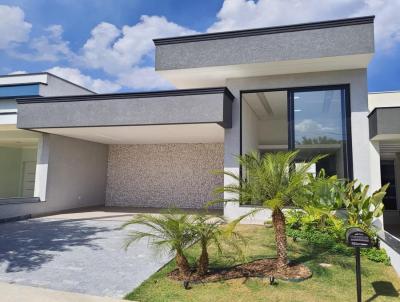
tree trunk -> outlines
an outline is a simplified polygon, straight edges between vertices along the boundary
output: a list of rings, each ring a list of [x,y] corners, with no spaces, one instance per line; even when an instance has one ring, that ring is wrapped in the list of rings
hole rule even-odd
[[[273,210],[272,216],[272,220],[275,232],[275,236],[277,255],[277,267],[278,269],[287,266],[288,262],[287,255],[287,242],[286,233],[285,218],[283,212],[278,208],[277,208]]]
[[[198,274],[201,275],[201,276],[206,274],[208,268],[209,262],[209,258],[207,248],[207,244],[203,242],[201,244],[202,252],[201,250],[201,255],[199,259],[198,266]]]
[[[179,272],[182,277],[187,278],[190,274],[190,267],[186,257],[184,256],[182,252],[178,252],[177,250],[176,257],[176,264],[178,268]]]

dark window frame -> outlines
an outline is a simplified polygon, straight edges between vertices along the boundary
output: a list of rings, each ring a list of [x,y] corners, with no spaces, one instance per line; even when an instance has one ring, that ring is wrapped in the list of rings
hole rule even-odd
[[[354,177],[353,172],[352,139],[351,126],[351,107],[350,84],[340,84],[336,85],[307,86],[297,87],[288,87],[268,89],[240,90],[240,102],[239,106],[240,114],[240,155],[243,155],[243,134],[242,111],[243,94],[262,92],[287,91],[287,106],[288,114],[287,112],[288,124],[288,150],[294,150],[295,143],[294,138],[294,92],[306,92],[330,90],[341,90],[342,98],[341,108],[342,116],[342,126],[344,133],[345,139],[343,143],[344,177],[349,180],[353,180]],[[242,173],[242,167],[240,167],[240,176]]]

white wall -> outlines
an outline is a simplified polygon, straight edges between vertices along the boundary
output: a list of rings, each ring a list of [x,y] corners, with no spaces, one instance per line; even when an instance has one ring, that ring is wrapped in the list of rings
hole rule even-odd
[[[288,145],[288,126],[287,119],[284,120],[271,119],[259,121],[258,125],[259,129],[259,141],[261,145]]]
[[[369,93],[368,96],[368,106],[370,111],[377,107],[399,107],[400,105],[400,91],[397,91],[393,92],[385,92]]]
[[[249,152],[258,150],[258,123],[259,121],[253,110],[251,108],[246,101],[243,101],[242,106],[242,142],[243,147],[242,151],[244,155]]]

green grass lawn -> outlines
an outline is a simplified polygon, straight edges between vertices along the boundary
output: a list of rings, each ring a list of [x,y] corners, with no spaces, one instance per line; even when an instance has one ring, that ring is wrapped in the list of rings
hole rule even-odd
[[[185,290],[180,282],[170,280],[166,275],[176,267],[173,260],[131,293],[125,299],[143,302],[190,301],[242,301],[246,302],[261,301],[305,301],[312,302],[329,301],[352,302],[356,301],[355,282],[355,262],[354,257],[328,254],[314,248],[304,242],[294,242],[288,238],[290,258],[305,264],[313,270],[313,278],[297,283],[278,280],[278,285],[271,286],[267,281],[258,278],[229,280],[221,282],[202,284],[193,284],[191,290]],[[376,263],[362,257],[362,269],[363,301],[400,301],[400,280],[392,268],[381,263]],[[246,226],[242,225],[237,228],[248,240],[246,251],[247,261],[274,256],[275,250],[273,236],[273,230],[260,226]],[[211,267],[229,266],[239,263],[239,259],[234,259],[234,255],[217,256],[214,250],[211,250]],[[199,247],[195,245],[189,249],[188,254],[192,263],[199,254]],[[321,267],[319,263],[328,263],[333,265],[327,268]]]

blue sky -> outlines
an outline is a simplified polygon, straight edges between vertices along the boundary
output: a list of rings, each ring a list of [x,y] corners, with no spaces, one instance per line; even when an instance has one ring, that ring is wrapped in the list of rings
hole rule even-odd
[[[158,76],[153,70],[154,60],[154,49],[151,38],[218,31],[306,22],[374,14],[376,18],[376,53],[369,67],[368,79],[370,91],[400,90],[400,19],[398,15],[400,8],[400,0],[303,0],[261,0],[257,1],[235,0],[204,0],[200,1],[164,0],[0,0],[0,73],[50,71],[99,92],[149,90],[171,88],[170,84]]]

